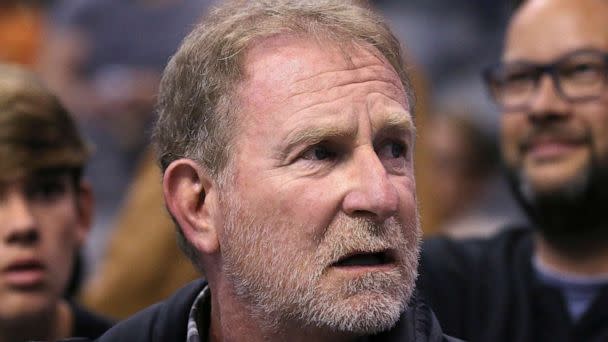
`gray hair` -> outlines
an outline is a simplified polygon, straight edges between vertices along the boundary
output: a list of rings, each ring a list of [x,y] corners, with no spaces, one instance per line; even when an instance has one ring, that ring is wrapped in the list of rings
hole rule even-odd
[[[413,91],[408,78],[399,42],[380,16],[353,0],[229,0],[213,10],[184,40],[165,70],[161,81],[158,104],[158,118],[154,130],[153,141],[157,150],[157,158],[163,172],[174,161],[181,158],[191,159],[202,165],[219,184],[223,184],[236,127],[235,112],[239,109],[234,95],[236,87],[244,78],[242,61],[247,49],[260,40],[278,34],[309,36],[314,39],[333,41],[339,46],[356,44],[371,45],[393,66],[408,94],[410,106],[413,106]],[[197,252],[186,240],[178,227],[180,245],[191,259],[197,260]]]

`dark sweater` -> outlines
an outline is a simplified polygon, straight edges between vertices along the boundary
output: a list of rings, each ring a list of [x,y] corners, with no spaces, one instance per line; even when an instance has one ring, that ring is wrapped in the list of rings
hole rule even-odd
[[[88,311],[71,301],[69,304],[73,314],[74,322],[72,334],[73,337],[82,337],[94,339],[99,337],[114,324],[108,319]]]
[[[460,241],[452,241],[446,238],[430,239],[424,243],[421,262],[421,274],[418,285],[419,290],[435,312],[444,331],[448,334],[471,342],[484,341],[500,342],[549,341],[553,342],[568,341],[608,341],[608,287],[602,288],[599,295],[578,322],[572,322],[560,290],[542,284],[537,278],[532,267],[533,243],[533,231],[529,229],[510,229],[490,239],[475,239]]]
[[[179,342],[186,342],[186,328],[189,311],[195,298],[205,285],[204,281],[199,280],[191,283],[180,290],[167,300],[151,307],[118,324],[99,339],[100,342],[110,341],[115,342],[137,342],[141,341],[160,342],[172,341]],[[422,302],[414,299],[409,310],[403,314],[396,327],[387,332],[370,337],[370,341],[410,341],[423,342],[456,341],[444,336],[431,310]]]

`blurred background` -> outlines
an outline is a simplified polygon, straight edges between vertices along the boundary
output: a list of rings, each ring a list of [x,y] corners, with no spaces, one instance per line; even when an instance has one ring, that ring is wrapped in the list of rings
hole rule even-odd
[[[162,205],[159,174],[148,146],[150,125],[153,120],[156,90],[162,70],[181,40],[213,4],[214,0],[1,0],[0,5],[0,61],[24,64],[37,71],[76,117],[85,135],[95,145],[95,155],[86,172],[96,194],[96,223],[83,254],[83,285],[80,297],[86,304],[103,313],[120,318],[164,297],[197,274],[176,247],[172,224]],[[480,69],[500,59],[503,31],[515,1],[503,0],[378,0],[368,2],[385,15],[401,40],[410,61],[413,82],[417,90],[416,119],[419,133],[416,164],[420,205],[425,235],[443,233],[456,237],[489,235],[502,228],[506,222],[522,222],[523,217],[512,200],[502,176],[497,144],[498,130],[498,111],[490,102],[481,84]]]

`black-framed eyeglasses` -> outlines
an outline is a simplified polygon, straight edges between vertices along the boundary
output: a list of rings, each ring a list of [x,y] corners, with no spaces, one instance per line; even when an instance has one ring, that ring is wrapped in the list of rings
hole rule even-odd
[[[593,100],[599,98],[607,88],[608,82],[608,53],[592,49],[576,50],[563,56],[553,63],[547,64],[539,64],[523,61],[496,64],[484,69],[483,77],[487,87],[494,101],[505,111],[514,111],[527,109],[537,92],[541,77],[545,74],[549,74],[558,93],[564,100],[571,102],[580,102]]]

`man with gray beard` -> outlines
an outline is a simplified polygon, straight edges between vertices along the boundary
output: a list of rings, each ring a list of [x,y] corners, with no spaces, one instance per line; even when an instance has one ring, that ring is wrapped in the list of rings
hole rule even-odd
[[[350,0],[261,1],[228,1],[213,11],[184,41],[164,72],[159,97],[159,115],[154,138],[163,175],[163,189],[167,208],[176,223],[179,243],[208,281],[198,281],[181,290],[170,299],[135,316],[108,332],[100,341],[446,341],[430,309],[413,297],[420,237],[412,156],[415,133],[412,110],[412,94],[398,42],[379,16]]]
[[[460,338],[472,341],[608,341],[608,166],[608,19],[608,0],[527,0],[516,12],[509,25],[502,61],[486,70],[485,77],[492,96],[501,108],[502,152],[514,193],[533,224],[533,229],[511,229],[491,239],[455,242],[444,239],[430,241],[424,245],[420,283],[446,332]]]

